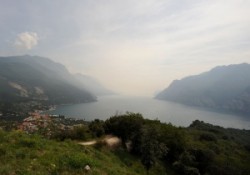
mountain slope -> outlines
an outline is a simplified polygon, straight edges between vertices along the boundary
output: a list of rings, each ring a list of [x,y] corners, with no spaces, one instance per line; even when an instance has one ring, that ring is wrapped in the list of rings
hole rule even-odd
[[[224,66],[220,66],[215,68],[208,72],[203,73],[199,75],[191,76],[178,80],[173,81],[168,88],[159,93],[156,97],[157,99],[168,100],[190,105],[205,107],[220,109],[248,114],[250,114],[250,65],[245,63],[243,64]]]
[[[89,76],[80,74],[75,74],[74,76],[76,80],[80,83],[82,84],[80,85],[84,87],[94,94],[98,96],[109,95],[111,95],[115,93],[110,90],[106,88],[100,83],[95,79]]]
[[[46,58],[24,55],[26,56],[0,57],[0,102],[20,102],[32,100],[46,101],[50,104],[74,103],[79,102],[86,102],[95,101],[96,97],[86,90],[87,89],[77,87],[73,84],[74,78],[67,70],[63,65],[54,62]]]

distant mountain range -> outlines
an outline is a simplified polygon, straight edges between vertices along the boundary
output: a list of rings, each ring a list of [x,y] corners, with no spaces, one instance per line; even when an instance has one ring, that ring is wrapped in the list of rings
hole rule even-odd
[[[106,94],[111,92],[104,88],[99,84],[92,78],[87,76],[79,75],[74,75],[70,74],[66,68],[61,64],[53,61],[47,58],[36,56],[32,56],[27,55],[23,56],[0,57],[0,102],[20,102],[32,100],[42,101],[46,101],[50,104],[58,104],[73,103],[88,102],[97,101],[97,95],[103,95],[102,93]],[[83,79],[79,81],[79,76],[88,77],[88,81]],[[94,88],[89,88],[93,86],[99,91],[97,93]]]
[[[191,76],[184,78],[180,80],[174,80],[170,85],[170,86],[161,92],[156,96],[157,99],[166,100],[172,101],[184,104],[189,105],[204,107],[227,111],[236,112],[244,114],[250,114],[250,65],[245,63],[243,64],[216,67],[208,72],[203,73],[199,75]]]
[[[92,77],[85,75],[79,74],[75,74],[74,76],[78,83],[79,82],[81,84],[80,87],[83,87],[89,90],[89,91],[97,96],[112,95],[116,94],[112,91],[106,88],[98,81]]]

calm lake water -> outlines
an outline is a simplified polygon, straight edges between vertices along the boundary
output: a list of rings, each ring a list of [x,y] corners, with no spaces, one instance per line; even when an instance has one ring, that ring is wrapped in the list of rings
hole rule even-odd
[[[188,126],[196,119],[213,124],[222,126],[227,127],[245,129],[250,129],[250,119],[238,115],[221,113],[206,110],[199,108],[187,106],[171,102],[158,100],[148,97],[135,97],[113,96],[108,96],[104,97],[99,97],[98,102],[77,104],[71,105],[66,105],[58,106],[54,111],[50,111],[50,114],[59,114],[64,115],[67,117],[71,117],[85,119],[86,121],[90,121],[97,118],[104,120],[116,114],[123,114],[127,112],[137,112],[142,114],[145,118],[154,119],[158,119],[163,122],[170,123],[177,126]]]

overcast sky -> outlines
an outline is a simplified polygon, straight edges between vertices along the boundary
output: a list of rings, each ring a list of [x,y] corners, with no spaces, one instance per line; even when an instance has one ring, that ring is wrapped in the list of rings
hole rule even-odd
[[[81,73],[90,75],[96,78],[107,87],[119,93],[129,95],[143,95],[152,96],[169,85],[172,80],[206,71],[215,66],[246,62],[250,63],[250,0],[244,0],[52,0],[31,0],[27,1],[13,0],[0,0],[0,55],[5,56],[26,54],[44,56],[63,64],[73,73]]]

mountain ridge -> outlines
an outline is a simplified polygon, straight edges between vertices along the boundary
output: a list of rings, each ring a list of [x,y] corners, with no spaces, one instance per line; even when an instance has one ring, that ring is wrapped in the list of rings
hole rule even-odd
[[[155,96],[156,99],[167,100],[193,106],[197,106],[210,108],[245,114],[250,114],[250,65],[246,63],[236,64],[225,66],[219,66],[214,68],[207,72],[202,73],[198,75],[189,76],[184,78],[180,80],[175,80],[165,89]]]
[[[0,83],[1,87],[0,94],[0,102],[12,102],[32,100],[46,101],[51,104],[73,103],[88,102],[96,101],[97,97],[88,90],[83,87],[78,87],[74,84],[75,80],[73,75],[69,73],[66,67],[47,58],[36,56],[23,55],[25,56],[18,56],[0,57]]]

